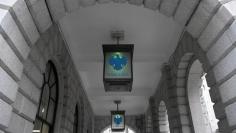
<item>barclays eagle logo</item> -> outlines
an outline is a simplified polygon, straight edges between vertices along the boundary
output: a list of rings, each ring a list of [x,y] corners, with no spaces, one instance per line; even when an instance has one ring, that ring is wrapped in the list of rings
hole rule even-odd
[[[122,121],[122,117],[119,115],[115,115],[114,120],[115,124],[119,125],[119,123],[120,125]]]
[[[112,55],[113,56],[109,59],[109,63],[115,70],[119,71],[117,70],[121,70],[125,65],[126,67],[126,65],[128,61],[127,57],[123,56],[119,54],[116,54]]]

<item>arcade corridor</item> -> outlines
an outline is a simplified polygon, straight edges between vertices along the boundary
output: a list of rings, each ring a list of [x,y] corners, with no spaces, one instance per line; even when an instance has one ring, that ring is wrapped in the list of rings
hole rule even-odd
[[[230,0],[0,0],[0,133],[236,133],[236,19],[236,0]]]

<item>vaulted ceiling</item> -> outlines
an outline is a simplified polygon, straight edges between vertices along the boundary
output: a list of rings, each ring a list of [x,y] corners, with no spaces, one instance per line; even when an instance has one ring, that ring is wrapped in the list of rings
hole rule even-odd
[[[66,15],[59,23],[66,40],[74,62],[81,77],[84,86],[90,101],[96,115],[108,115],[110,111],[116,108],[112,101],[119,99],[122,101],[120,108],[126,110],[126,114],[137,114],[144,113],[148,106],[148,101],[150,96],[153,95],[159,81],[161,74],[160,68],[163,63],[168,61],[168,59],[176,47],[179,38],[182,31],[183,27],[178,24],[171,18],[165,16],[156,11],[145,8],[132,5],[124,4],[109,3],[107,4],[101,4],[89,7],[85,7]],[[125,30],[125,39],[121,43],[134,43],[134,62],[133,60],[134,76],[133,87],[132,92],[105,92],[103,84],[103,61],[102,44],[114,43],[110,37],[110,30]]]

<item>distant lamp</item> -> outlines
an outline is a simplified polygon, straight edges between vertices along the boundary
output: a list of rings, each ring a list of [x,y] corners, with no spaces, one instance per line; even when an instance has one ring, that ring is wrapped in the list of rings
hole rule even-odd
[[[125,130],[125,111],[119,111],[118,104],[122,103],[120,102],[122,101],[114,101],[115,104],[117,104],[117,110],[115,111],[111,111],[111,130],[114,132],[120,132]]]
[[[134,45],[132,44],[119,44],[119,40],[124,38],[124,32],[120,31],[116,31],[111,33],[112,38],[117,40],[117,44],[103,44],[104,63],[103,76],[105,91],[132,91],[133,73],[133,66],[132,62],[133,58],[133,49]]]

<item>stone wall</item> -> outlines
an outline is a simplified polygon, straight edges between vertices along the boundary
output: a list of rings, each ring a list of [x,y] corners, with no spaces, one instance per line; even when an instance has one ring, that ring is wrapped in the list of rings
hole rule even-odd
[[[149,107],[146,112],[145,117],[145,124],[144,122],[145,127],[144,125],[145,131],[147,133],[153,133],[153,129],[155,128],[153,126],[154,122],[153,124],[154,120],[153,122],[154,115],[153,114],[155,113],[152,113],[152,110],[150,106]]]
[[[214,64],[211,63],[213,58],[208,58],[211,53],[202,49],[199,43],[187,32],[185,32],[176,49],[169,61],[169,62],[163,65],[162,76],[158,86],[156,92],[150,99],[150,106],[153,106],[152,113],[156,113],[159,104],[162,100],[166,103],[170,126],[170,132],[179,132],[184,133],[193,132],[193,126],[191,120],[191,115],[189,111],[189,105],[187,91],[187,87],[188,73],[191,65],[197,58],[203,65],[203,69],[207,74],[207,82],[209,87],[211,88],[210,93],[213,102],[215,103],[214,108],[216,116],[219,120],[218,124],[220,132],[230,133],[235,129],[234,122],[234,117],[236,112],[231,109],[234,109],[235,100],[228,98],[230,94],[233,98],[232,93],[233,89],[234,71],[235,66],[233,62],[234,62],[233,54],[230,50],[221,58]],[[157,117],[153,117],[154,132],[159,132],[159,124],[154,121],[159,121]],[[228,73],[223,77],[218,73]],[[223,101],[223,99],[231,99],[230,102]],[[213,53],[217,56],[219,56],[219,51],[217,55],[217,50]],[[216,47],[217,43],[212,46],[212,48]],[[222,79],[220,81],[218,76]],[[220,90],[224,88],[224,91]],[[223,42],[220,44],[223,45]]]
[[[49,60],[55,64],[59,80],[59,99],[57,107],[54,131],[56,133],[68,133],[72,132],[72,127],[74,119],[73,116],[76,104],[78,104],[80,113],[79,118],[79,128],[81,132],[86,132],[93,133],[93,112],[89,102],[80,82],[80,79],[69,54],[62,36],[57,25],[51,22],[44,25],[35,24],[35,19],[40,16],[35,16],[30,13],[31,7],[27,7],[28,3],[22,0],[17,1],[1,1],[0,16],[0,26],[1,30],[0,39],[0,47],[1,45],[0,53],[0,133],[31,133],[34,126],[34,122],[39,102],[43,80],[43,74],[45,71],[45,66]],[[44,14],[40,20],[41,21],[46,22]]]

